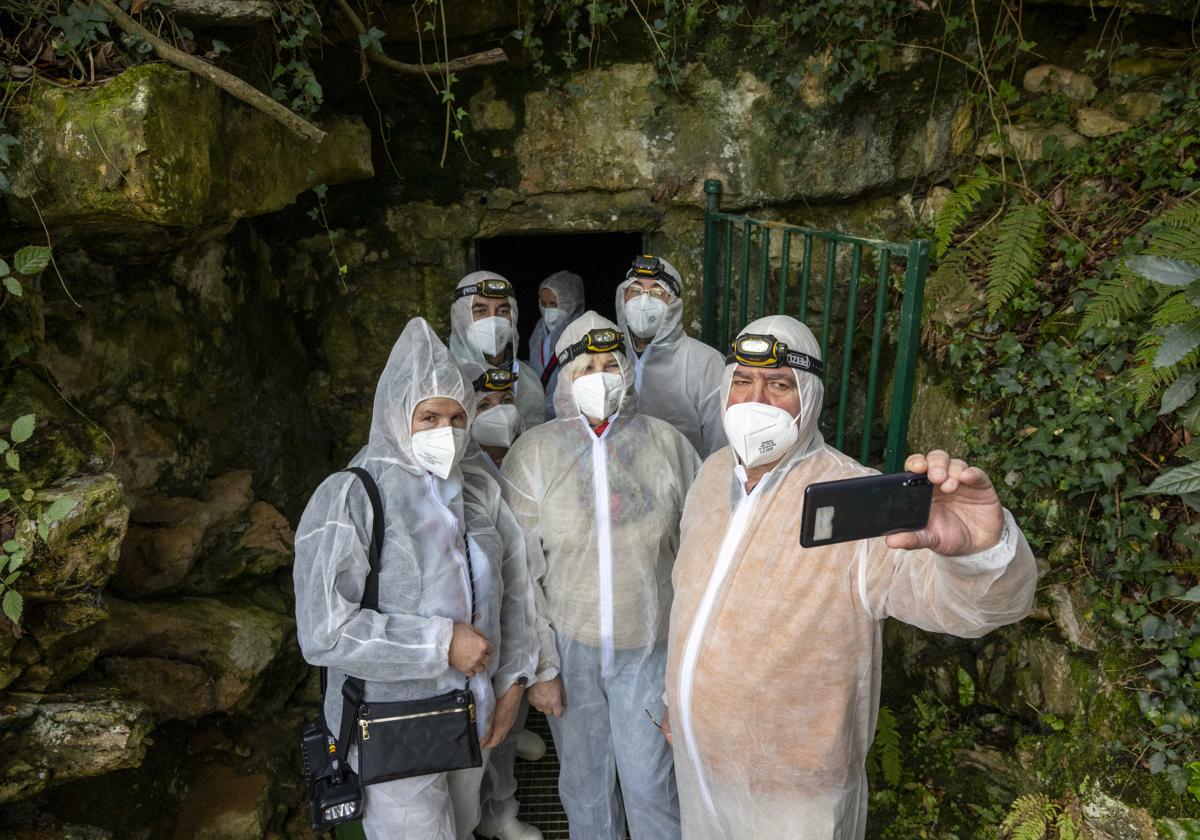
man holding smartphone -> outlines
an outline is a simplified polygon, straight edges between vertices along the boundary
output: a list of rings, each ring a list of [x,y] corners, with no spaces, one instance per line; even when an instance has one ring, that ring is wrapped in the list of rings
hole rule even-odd
[[[684,836],[692,840],[745,840],[767,836],[806,840],[857,840],[865,835],[867,793],[864,760],[873,738],[879,703],[883,618],[891,616],[927,630],[974,638],[1025,616],[1032,605],[1037,565],[1025,539],[984,472],[940,451],[909,456],[905,469],[926,476],[934,488],[928,524],[918,531],[802,549],[799,540],[805,488],[814,483],[866,476],[874,472],[826,444],[817,428],[824,393],[819,346],[808,327],[785,315],[751,322],[736,339],[722,382],[723,423],[731,445],[708,458],[689,493],[681,528],[681,544],[673,574],[675,597],[671,616],[667,674],[668,713],[662,728],[673,742]],[[744,687],[736,703],[730,703],[730,687]]]

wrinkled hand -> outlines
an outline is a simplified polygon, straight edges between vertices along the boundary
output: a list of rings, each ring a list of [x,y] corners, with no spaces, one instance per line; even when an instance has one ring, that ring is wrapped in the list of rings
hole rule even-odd
[[[492,650],[490,642],[471,625],[455,623],[448,657],[450,666],[470,677],[486,670]]]
[[[665,707],[663,715],[659,727],[660,731],[670,747],[673,747],[673,737],[670,724],[670,714],[669,707]]]
[[[942,450],[933,450],[928,455],[914,454],[906,458],[905,469],[915,473],[923,473],[934,486],[928,526],[917,531],[892,534],[885,538],[890,548],[906,549],[928,548],[944,556],[958,556],[972,554],[996,546],[1003,531],[1003,509],[993,485],[984,471],[948,454]]]
[[[515,722],[519,712],[522,697],[525,690],[523,686],[513,684],[497,702],[493,714],[490,728],[481,744],[481,749],[489,749],[497,747],[509,733]]]
[[[565,710],[566,702],[564,687],[561,677],[556,677],[550,680],[532,685],[527,691],[527,697],[530,705],[547,715],[552,715],[557,718],[561,718]]]

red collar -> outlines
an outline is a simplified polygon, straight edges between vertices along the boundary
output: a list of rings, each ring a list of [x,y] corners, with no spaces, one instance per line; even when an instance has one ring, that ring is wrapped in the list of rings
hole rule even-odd
[[[605,431],[608,427],[610,421],[606,419],[603,423],[593,429],[594,433],[598,437],[602,436]]]

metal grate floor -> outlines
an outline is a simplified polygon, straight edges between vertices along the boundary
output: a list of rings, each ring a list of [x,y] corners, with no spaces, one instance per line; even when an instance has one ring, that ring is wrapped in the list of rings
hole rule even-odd
[[[543,737],[547,746],[547,753],[540,761],[532,762],[517,759],[515,767],[515,777],[517,781],[517,798],[520,803],[519,819],[540,829],[545,840],[569,840],[568,822],[557,792],[559,764],[554,744],[545,715],[534,709],[530,709],[525,728]]]

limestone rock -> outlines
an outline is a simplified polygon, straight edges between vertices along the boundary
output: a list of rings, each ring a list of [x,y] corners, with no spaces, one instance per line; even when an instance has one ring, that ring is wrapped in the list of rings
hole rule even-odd
[[[201,768],[189,790],[181,812],[177,819],[174,837],[178,840],[258,840],[264,836],[272,810],[269,780],[264,774],[238,775],[230,768],[220,765],[209,765]]]
[[[244,521],[218,534],[205,549],[183,585],[186,591],[202,594],[212,594],[220,591],[235,580],[264,577],[292,563],[294,535],[286,519],[274,508],[264,502],[255,502]]]
[[[908,432],[909,449],[914,452],[926,452],[936,448],[958,451],[963,427],[961,412],[965,404],[960,394],[956,392],[952,384],[939,380],[930,370],[930,366],[918,365]]]
[[[70,780],[137,766],[141,763],[145,749],[144,740],[152,725],[146,707],[133,700],[101,698],[66,702],[20,702],[0,707],[0,803],[30,796],[52,785]]]
[[[10,382],[0,389],[0,417],[8,420],[27,414],[34,414],[37,419],[35,436],[22,445],[20,450],[23,478],[32,486],[54,485],[67,477],[81,474],[105,472],[108,460],[111,456],[111,446],[102,433],[92,425],[82,420],[46,382],[33,375],[27,367],[17,367]],[[6,487],[13,491],[14,485],[6,482]]]
[[[1135,55],[1115,58],[1109,68],[1110,77],[1117,79],[1143,79],[1158,76],[1171,76],[1179,70],[1190,52],[1184,53],[1180,51],[1153,51],[1147,50]]]
[[[83,594],[62,602],[27,602],[23,624],[27,637],[36,645],[38,660],[27,665],[14,684],[16,688],[32,691],[51,691],[59,689],[70,680],[86,671],[99,654],[96,626],[107,619],[107,612],[91,594]]]
[[[133,514],[134,523],[122,551],[119,576],[116,582],[117,589],[125,595],[145,596],[173,589],[184,580],[201,548],[210,521],[208,511],[202,503],[189,499],[161,498],[146,500]]]
[[[704,201],[702,186],[705,178],[721,178],[725,184],[725,206],[744,206],[768,199],[776,202],[843,199],[939,171],[948,157],[955,101],[942,102],[934,112],[915,117],[899,103],[855,114],[821,108],[810,116],[812,124],[805,132],[783,131],[769,118],[775,95],[768,84],[745,70],[732,80],[716,79],[698,64],[683,71],[684,96],[663,99],[653,91],[657,73],[651,64],[623,64],[577,73],[566,88],[532,92],[525,96],[525,124],[515,146],[524,193],[618,192],[637,189],[655,193],[669,179],[681,185],[677,200],[700,206]]]
[[[1158,835],[1162,840],[1195,840],[1200,837],[1200,819],[1159,819],[1156,824]]]
[[[257,25],[271,21],[273,12],[270,0],[169,0],[169,6],[175,17],[198,29],[209,27],[241,27]]]
[[[1049,64],[1043,64],[1032,68],[1026,72],[1023,81],[1024,88],[1031,93],[1061,93],[1073,101],[1082,102],[1090,101],[1097,94],[1097,88],[1092,78],[1082,73],[1067,68]]]
[[[1047,587],[1045,593],[1051,603],[1050,611],[1055,623],[1064,637],[1072,644],[1093,652],[1098,650],[1099,640],[1094,627],[1086,614],[1085,596],[1063,584],[1054,584]]]
[[[503,131],[510,130],[516,125],[516,116],[509,104],[503,100],[496,97],[496,89],[494,81],[489,77],[479,92],[469,100],[468,109],[471,127],[481,131]]]
[[[1162,105],[1162,97],[1160,93],[1150,92],[1131,91],[1120,95],[1114,101],[1114,109],[1119,117],[1134,122],[1139,122],[1159,112]]]
[[[1062,122],[1047,126],[1022,124],[1008,125],[1004,127],[1004,143],[1000,144],[991,139],[981,142],[976,150],[978,156],[988,158],[996,158],[1004,154],[1009,154],[1022,160],[1037,161],[1045,158],[1052,154],[1059,148],[1069,149],[1076,148],[1084,144],[1085,140],[1068,126]]]
[[[231,712],[246,706],[261,687],[257,678],[279,657],[294,625],[292,618],[234,599],[181,598],[177,600],[153,602],[128,602],[112,599],[109,607],[110,619],[105,625],[100,645],[104,655],[123,658],[108,671],[126,691],[161,709],[166,700],[199,684],[199,676],[196,670],[166,667],[162,660],[190,664],[203,670],[211,684],[210,691],[187,710]],[[152,674],[164,678],[162,682],[147,681]]]
[[[1081,108],[1076,115],[1076,127],[1081,135],[1090,138],[1100,138],[1123,132],[1131,128],[1131,124],[1118,118],[1104,110],[1092,108]]]
[[[120,482],[111,473],[69,480],[57,487],[47,489],[38,494],[38,500],[48,505],[60,498],[70,498],[75,505],[64,519],[51,525],[45,540],[34,540],[34,523],[27,521],[18,530],[15,538],[32,549],[27,569],[18,586],[28,598],[59,600],[83,588],[102,589],[115,572],[121,545],[126,533],[129,513]]]
[[[331,117],[323,127],[330,134],[319,146],[303,141],[261,113],[226,98],[212,84],[163,64],[146,64],[129,69],[100,87],[78,89],[36,84],[20,119],[21,156],[14,175],[9,207],[15,218],[31,225],[49,224],[98,235],[107,231],[127,235],[159,226],[193,228],[277,210],[291,203],[299,193],[319,183],[331,184],[371,176],[370,134],[358,117]]]
[[[1093,785],[1082,797],[1081,809],[1088,837],[1098,840],[1156,840],[1159,836],[1150,815],[1143,809],[1128,805],[1101,789],[1099,785]]]
[[[213,711],[217,706],[216,684],[201,666],[190,663],[150,656],[144,657],[115,657],[104,658],[102,665],[106,676],[124,692],[139,695],[158,716],[164,719],[190,719],[200,717]]]

